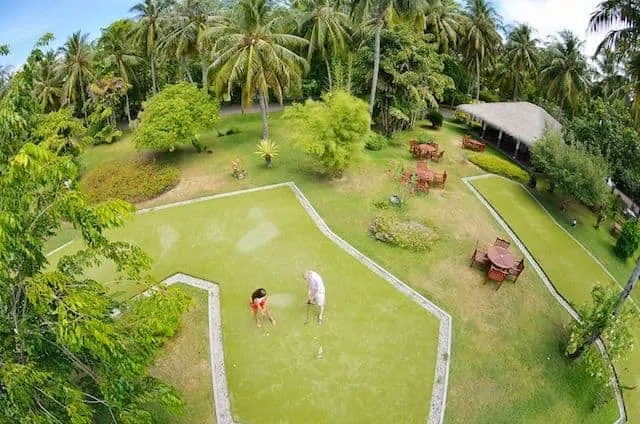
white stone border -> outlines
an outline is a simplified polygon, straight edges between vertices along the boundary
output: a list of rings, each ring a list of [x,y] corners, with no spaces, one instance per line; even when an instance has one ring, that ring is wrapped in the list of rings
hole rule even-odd
[[[493,217],[500,225],[523,253],[526,258],[551,294],[576,321],[581,322],[580,315],[558,291],[533,256],[511,228],[481,193],[470,183],[475,180],[499,176],[492,174],[483,174],[470,177],[462,178],[463,182],[488,210]],[[627,422],[626,410],[623,397],[620,389],[616,371],[602,340],[599,337],[596,343],[605,360],[609,365],[611,373],[610,383],[614,391],[616,397],[619,413],[619,417],[614,424],[621,424]],[[564,229],[555,220],[543,206],[538,201],[538,204],[560,228]],[[571,237],[577,243],[586,250],[575,238]],[[527,189],[527,193],[531,196],[531,194]]]
[[[142,214],[222,198],[285,187],[291,190],[321,232],[332,241],[375,273],[436,317],[440,321],[435,372],[429,415],[426,420],[427,424],[443,424],[446,403],[451,355],[452,329],[452,319],[449,314],[359,251],[334,233],[320,216],[306,197],[293,181],[271,185],[207,196],[138,210],[135,214]],[[218,423],[225,424],[233,423],[230,407],[222,347],[222,334],[220,328],[220,316],[218,287],[212,283],[182,274],[176,274],[161,282],[167,284],[183,282],[209,291],[211,357],[213,386],[216,414],[218,418]],[[214,360],[214,352],[219,352],[218,359]],[[67,246],[70,242],[57,250]]]

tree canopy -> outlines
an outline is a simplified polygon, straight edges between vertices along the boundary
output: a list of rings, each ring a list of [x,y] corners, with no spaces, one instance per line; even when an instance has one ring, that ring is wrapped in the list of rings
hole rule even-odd
[[[168,85],[159,93],[144,103],[138,127],[134,131],[133,138],[136,148],[169,151],[174,151],[179,144],[191,143],[200,151],[202,147],[198,140],[200,135],[204,130],[212,128],[219,119],[219,104],[211,99],[193,84],[185,83],[180,83],[173,85]]]

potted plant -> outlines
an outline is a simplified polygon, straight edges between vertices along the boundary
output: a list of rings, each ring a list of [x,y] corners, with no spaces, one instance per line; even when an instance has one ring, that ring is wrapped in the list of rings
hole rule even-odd
[[[233,177],[238,179],[242,179],[246,176],[246,172],[242,166],[242,160],[238,158],[231,161],[232,175]]]
[[[258,143],[257,147],[258,151],[254,152],[264,159],[267,167],[271,167],[273,158],[277,157],[279,153],[279,148],[276,143],[272,141],[267,139],[263,139]]]

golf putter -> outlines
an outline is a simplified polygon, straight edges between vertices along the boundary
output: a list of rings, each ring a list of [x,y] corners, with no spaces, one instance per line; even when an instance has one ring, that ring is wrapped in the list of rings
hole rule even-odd
[[[306,318],[304,323],[305,325],[308,324],[309,321],[310,309],[311,304],[308,301],[307,303],[307,309]]]

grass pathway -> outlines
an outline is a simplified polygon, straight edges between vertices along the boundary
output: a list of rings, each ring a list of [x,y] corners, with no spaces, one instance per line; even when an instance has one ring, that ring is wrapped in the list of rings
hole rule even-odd
[[[589,302],[591,290],[596,284],[617,285],[608,273],[568,234],[556,225],[557,224],[521,185],[498,177],[491,177],[473,180],[472,184],[495,209],[524,243],[561,294],[575,309]],[[630,387],[636,386],[640,380],[640,353],[636,348],[628,360],[616,365],[621,384]],[[640,416],[640,393],[634,390],[623,392],[630,422],[636,422]],[[636,340],[640,341],[639,327],[633,329]]]

